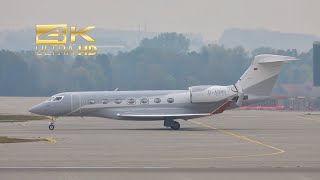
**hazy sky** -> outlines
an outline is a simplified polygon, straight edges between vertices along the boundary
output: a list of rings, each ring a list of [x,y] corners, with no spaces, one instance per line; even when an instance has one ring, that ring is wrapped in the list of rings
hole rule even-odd
[[[0,30],[7,29],[11,29],[34,28],[35,24],[41,24],[66,23],[70,25],[78,25],[82,26],[93,25],[100,28],[111,29],[138,30],[139,23],[142,30],[145,23],[147,26],[147,30],[155,32],[173,31],[186,33],[190,32],[195,33],[201,33],[207,39],[214,40],[219,38],[224,29],[234,27],[246,28],[253,29],[262,28],[279,31],[288,32],[312,34],[320,36],[320,0],[76,0],[10,0],[2,0],[0,8]]]

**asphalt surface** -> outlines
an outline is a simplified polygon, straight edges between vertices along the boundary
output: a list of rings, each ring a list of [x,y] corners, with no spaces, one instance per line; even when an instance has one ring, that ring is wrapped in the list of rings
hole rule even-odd
[[[82,118],[71,117],[58,119],[55,125],[56,129],[52,131],[48,130],[48,121],[34,121],[15,123],[0,123],[0,136],[23,137],[34,137],[49,138],[49,142],[40,142],[9,144],[0,144],[0,179],[44,179],[87,179],[91,178],[98,179],[112,178],[117,179],[162,179],[166,178],[175,179],[210,179],[214,177],[220,179],[290,179],[320,179],[320,113],[290,112],[231,110],[220,115],[188,121],[180,121],[181,129],[176,131],[163,127],[163,122],[159,121],[146,122],[126,121],[120,121],[90,117]],[[21,98],[13,97],[7,98],[1,97],[0,113],[13,114],[29,114],[26,109],[46,98]]]

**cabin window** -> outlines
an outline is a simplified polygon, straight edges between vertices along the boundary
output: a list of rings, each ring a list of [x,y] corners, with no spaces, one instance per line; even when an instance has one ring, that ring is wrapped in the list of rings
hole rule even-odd
[[[154,101],[156,103],[160,103],[161,101],[161,99],[159,98],[155,98]]]
[[[149,99],[144,97],[145,98],[141,98],[140,100],[141,104],[147,104],[149,101]]]
[[[123,101],[120,99],[116,99],[113,101],[117,104],[119,104]]]
[[[168,98],[167,101],[169,103],[173,103],[174,101],[174,99],[172,98]]]
[[[102,102],[102,104],[108,104],[109,100],[108,102],[108,99],[103,99]]]
[[[89,104],[95,104],[95,100],[94,99],[90,99],[89,102]]]
[[[136,101],[135,98],[127,98],[127,103],[130,104],[135,104]]]

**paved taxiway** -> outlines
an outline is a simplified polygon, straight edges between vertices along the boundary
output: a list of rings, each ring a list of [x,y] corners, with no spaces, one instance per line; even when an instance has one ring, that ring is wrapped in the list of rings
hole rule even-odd
[[[210,179],[212,176],[224,178],[234,178],[241,174],[245,177],[252,176],[253,178],[266,179],[277,177],[295,179],[309,178],[316,179],[320,177],[320,115],[308,115],[304,112],[245,111],[239,110],[232,110],[216,116],[198,119],[186,122],[181,120],[181,130],[175,131],[164,128],[161,121],[147,122],[119,121],[96,118],[62,118],[57,120],[55,131],[49,131],[47,127],[47,121],[34,121],[15,123],[0,123],[0,136],[29,137],[39,137],[50,138],[51,142],[41,142],[10,144],[0,144],[0,179],[18,179],[23,175],[25,179],[33,179],[42,175],[49,175],[46,177],[76,179],[80,177],[86,179],[93,176],[103,178],[107,171],[108,176],[117,178],[121,175],[123,179],[141,179],[142,175],[155,179],[172,178],[193,179],[199,177]],[[12,98],[12,105],[4,107],[9,115],[11,111],[27,112],[23,109],[18,110],[14,108],[14,103],[18,106],[19,98]],[[37,100],[29,100],[25,102],[32,103]],[[24,108],[32,105],[25,105]]]

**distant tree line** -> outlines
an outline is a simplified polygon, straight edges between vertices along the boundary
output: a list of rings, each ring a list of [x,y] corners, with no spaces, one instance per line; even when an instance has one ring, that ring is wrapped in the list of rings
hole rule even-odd
[[[190,52],[188,48],[190,42],[187,38],[180,34],[174,33],[165,33],[151,39],[145,39],[141,41],[140,46],[129,52],[120,52],[116,55],[106,54],[102,54],[90,57],[78,56],[38,56],[32,51],[13,52],[5,50],[0,50],[0,96],[48,96],[59,92],[70,91],[111,90],[119,87],[119,90],[166,89],[186,89],[190,86],[197,85],[227,85],[235,83],[248,67],[254,55],[265,53],[277,54],[295,56],[302,60],[292,63],[286,64],[280,76],[278,83],[301,83],[312,80],[312,50],[305,53],[299,53],[295,50],[277,50],[269,48],[260,48],[256,49],[250,53],[241,47],[231,48],[225,48],[221,45],[211,44],[202,47],[201,52]]]

